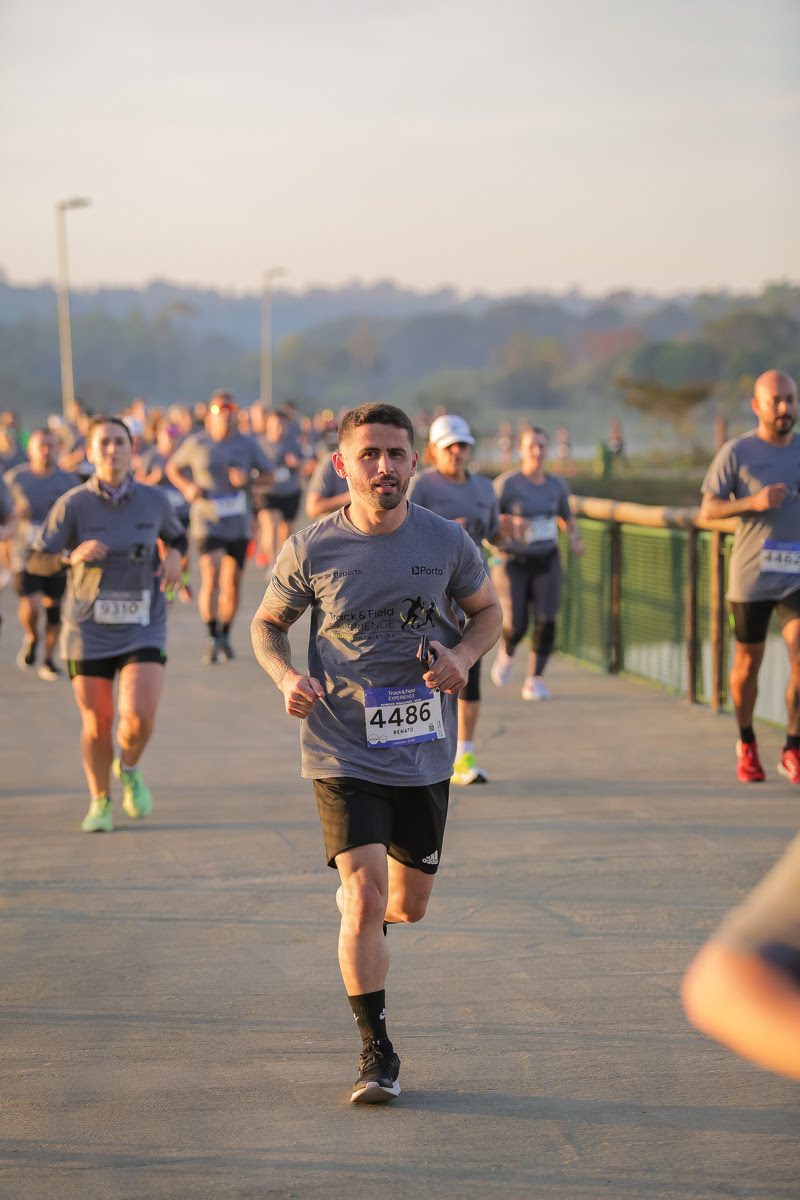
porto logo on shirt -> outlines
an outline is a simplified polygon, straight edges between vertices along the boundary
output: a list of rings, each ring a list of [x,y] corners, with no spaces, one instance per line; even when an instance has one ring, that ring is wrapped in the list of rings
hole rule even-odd
[[[434,626],[436,617],[440,614],[434,600],[426,601],[420,596],[414,598],[404,597],[401,613],[402,621],[401,626],[403,630],[410,629],[414,631]]]

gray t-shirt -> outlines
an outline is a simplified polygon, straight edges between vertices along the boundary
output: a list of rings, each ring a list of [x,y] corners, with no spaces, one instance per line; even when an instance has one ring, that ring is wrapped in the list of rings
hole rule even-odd
[[[800,587],[800,436],[794,434],[790,444],[784,448],[772,445],[753,432],[725,443],[712,461],[702,486],[702,492],[724,500],[739,499],[754,495],[767,485],[785,483],[789,491],[779,507],[763,512],[749,512],[741,515],[731,555],[727,597],[730,601],[739,602],[782,599]]]
[[[249,539],[252,520],[247,490],[234,487],[229,478],[229,468],[235,467],[248,472],[269,472],[272,466],[254,437],[236,433],[220,441],[215,441],[207,431],[188,436],[171,457],[170,461],[179,468],[190,468],[193,482],[203,489],[204,495],[191,504],[191,532],[197,539],[216,538],[226,541]]]
[[[535,483],[521,471],[516,469],[504,473],[495,480],[494,487],[499,500],[501,514],[510,514],[528,519],[525,540],[508,540],[503,549],[504,555],[533,560],[549,556],[558,545],[558,516],[566,521],[570,518],[569,493],[566,482],[547,473],[542,484]]]
[[[479,548],[484,538],[491,539],[497,532],[499,524],[499,502],[490,479],[480,474],[468,474],[465,482],[457,483],[443,475],[434,467],[415,476],[410,483],[409,496],[414,502],[449,520],[465,519],[467,533]]]
[[[347,479],[341,476],[336,471],[330,454],[318,462],[308,484],[307,493],[317,495],[324,499],[330,499],[348,493],[349,489]]]
[[[164,648],[166,641],[167,603],[156,574],[161,565],[156,541],[161,537],[170,544],[184,535],[182,527],[162,489],[135,482],[128,500],[115,506],[98,493],[96,478],[74,488],[57,500],[31,549],[49,554],[69,553],[84,541],[96,539],[109,547],[107,557],[98,563],[81,563],[69,569],[67,589],[62,608],[61,652],[66,660],[102,658],[122,654],[145,647]]]
[[[28,461],[9,470],[4,477],[12,496],[15,506],[26,506],[30,511],[30,517],[20,519],[11,549],[11,568],[14,573],[25,571],[31,547],[52,505],[65,493],[75,487],[78,482],[75,475],[56,468],[49,474],[40,474],[33,471]]]
[[[420,684],[425,670],[416,656],[422,633],[450,648],[461,640],[452,609],[453,598],[473,596],[487,577],[482,559],[463,528],[411,503],[404,523],[392,533],[370,536],[355,529],[343,508],[300,531],[284,544],[265,594],[271,601],[297,608],[312,605],[308,662],[309,674],[321,682],[326,694],[301,725],[302,775],[306,778],[350,777],[402,786],[426,785],[450,778],[456,747],[457,696],[439,693],[445,737],[402,745],[369,744],[367,739],[382,727],[367,724],[368,689],[408,689],[407,699],[412,700],[411,689]],[[395,712],[391,706],[379,720],[388,720]],[[403,696],[403,715],[410,717]]]
[[[150,447],[140,456],[139,469],[146,474],[150,474],[157,468],[163,473],[155,486],[161,487],[182,523],[189,518],[190,505],[183,495],[170,481],[165,472],[166,464],[168,460],[155,445]]]
[[[263,452],[272,462],[273,482],[265,489],[268,494],[278,496],[296,496],[302,489],[300,465],[291,467],[286,462],[287,455],[295,456],[299,465],[303,460],[303,451],[295,435],[289,432],[276,441],[271,441],[264,435],[259,436],[258,443]]]

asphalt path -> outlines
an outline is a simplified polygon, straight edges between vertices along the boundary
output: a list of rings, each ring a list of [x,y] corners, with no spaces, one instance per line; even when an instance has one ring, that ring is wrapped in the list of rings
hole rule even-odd
[[[798,791],[775,774],[780,732],[760,729],[769,782],[749,789],[734,780],[734,723],[631,680],[604,677],[561,660],[551,665],[552,702],[526,705],[519,697],[522,667],[502,693],[487,683],[477,751],[491,783],[454,791],[443,862],[427,917],[421,925],[391,929],[387,1024],[402,1060],[402,1096],[391,1105],[359,1108],[347,1104],[360,1045],[336,966],[336,875],[326,867],[311,786],[299,778],[298,723],[284,715],[279,695],[251,658],[246,630],[264,584],[250,568],[232,664],[201,668],[203,631],[194,609],[177,608],[172,619],[166,692],[144,768],[156,802],[150,820],[133,823],[118,806],[115,832],[88,836],[78,829],[88,803],[79,759],[77,714],[68,683],[47,684],[13,666],[18,642],[11,591],[4,592],[0,664],[2,687],[2,1069],[0,1195],[4,1200],[314,1197],[538,1197],[562,1200],[786,1200],[800,1196],[798,1087],[739,1060],[688,1028],[676,997],[681,975],[704,938],[773,861],[798,825]],[[305,619],[292,635],[300,658],[307,630]]]

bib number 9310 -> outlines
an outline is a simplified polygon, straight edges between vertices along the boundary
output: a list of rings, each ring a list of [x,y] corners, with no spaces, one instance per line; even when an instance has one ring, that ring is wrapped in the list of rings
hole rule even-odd
[[[365,689],[365,715],[367,743],[370,748],[383,748],[407,745],[444,738],[445,734],[442,718],[440,693],[431,691],[424,683],[413,686],[369,689]]]

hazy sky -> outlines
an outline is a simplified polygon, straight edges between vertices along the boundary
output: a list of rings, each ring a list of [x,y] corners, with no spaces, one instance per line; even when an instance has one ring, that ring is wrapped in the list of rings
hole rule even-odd
[[[361,0],[0,0],[0,263],[16,283],[54,276],[53,204],[76,193],[92,197],[92,208],[68,216],[71,278],[76,285],[141,283],[153,277],[254,291],[265,266],[282,265],[292,286],[389,277],[420,288],[452,283],[465,291],[583,288],[594,293],[625,285],[664,292],[705,287],[759,288],[766,279],[800,278],[800,3],[790,0]]]

